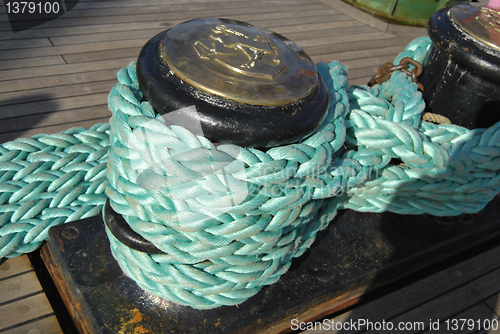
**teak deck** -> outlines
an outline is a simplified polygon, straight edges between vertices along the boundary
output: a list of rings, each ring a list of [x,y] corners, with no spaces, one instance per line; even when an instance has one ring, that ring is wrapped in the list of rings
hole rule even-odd
[[[136,58],[142,46],[154,35],[185,20],[203,17],[222,17],[233,18],[271,29],[294,41],[306,51],[315,62],[338,60],[349,67],[349,84],[365,84],[383,63],[393,60],[414,37],[427,35],[425,29],[397,26],[380,21],[338,0],[271,0],[267,1],[231,0],[212,1],[208,0],[152,0],[144,1],[121,0],[117,1],[80,1],[74,9],[58,19],[26,31],[11,33],[4,6],[0,7],[0,143],[40,133],[54,133],[76,126],[88,127],[96,123],[109,121],[110,113],[107,108],[107,94],[116,81],[116,72]],[[497,319],[500,313],[499,293],[500,289],[500,247],[493,248],[433,274],[341,314],[334,314],[334,320],[365,319],[372,321],[422,321],[428,325],[429,319]],[[27,257],[23,256],[0,263],[0,334],[42,334],[62,333],[52,309]],[[476,332],[463,330],[454,333]]]
[[[29,136],[39,133],[55,133],[73,126],[89,127],[93,124],[107,121],[111,115],[106,106],[108,92],[116,82],[116,74],[118,70],[137,58],[140,49],[152,36],[185,20],[203,17],[225,17],[237,19],[268,28],[282,34],[295,42],[309,54],[315,62],[338,60],[349,67],[350,84],[365,84],[382,64],[393,59],[415,35],[425,35],[425,29],[402,29],[408,32],[401,37],[390,29],[392,25],[382,23],[338,0],[311,1],[303,0],[255,1],[166,1],[152,0],[143,2],[125,1],[82,1],[72,10],[56,20],[28,30],[15,33],[11,32],[4,6],[0,8],[0,105],[0,143],[22,136]]]

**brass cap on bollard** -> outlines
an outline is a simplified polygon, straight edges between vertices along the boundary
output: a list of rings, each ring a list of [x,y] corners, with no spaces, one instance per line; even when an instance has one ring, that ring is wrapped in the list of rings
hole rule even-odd
[[[453,123],[470,129],[479,128],[488,128],[500,120],[500,115],[498,111],[500,106],[500,13],[481,4],[469,3],[464,3],[437,11],[429,20],[428,31],[432,44],[423,62],[423,73],[419,81],[425,88],[423,95],[429,112],[435,113],[445,116]]]
[[[277,34],[245,23],[218,19],[204,19],[185,22],[169,30],[161,42],[162,58],[176,75],[186,82],[202,91],[217,95],[226,99],[258,106],[278,106],[296,102],[308,96],[316,86],[318,79],[314,65],[307,55],[296,45]]]
[[[232,143],[247,147],[266,148],[296,142],[316,130],[324,118],[328,108],[328,93],[324,82],[317,72],[314,64],[304,51],[295,44],[284,37],[271,31],[242,22],[228,19],[208,18],[184,22],[152,38],[144,47],[139,55],[137,69],[139,83],[145,96],[159,114],[167,114],[178,109],[195,106],[197,112],[191,112],[183,123],[196,122],[200,123],[204,136],[215,142]]]
[[[480,4],[472,3],[463,3],[455,6],[450,9],[450,14],[451,18],[462,30],[486,45],[489,47],[500,50],[500,12],[497,11]]]

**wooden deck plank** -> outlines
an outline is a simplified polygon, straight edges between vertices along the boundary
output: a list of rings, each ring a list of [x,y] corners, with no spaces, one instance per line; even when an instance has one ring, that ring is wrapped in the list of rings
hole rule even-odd
[[[64,19],[81,18],[86,18],[122,16],[128,16],[130,17],[139,15],[163,13],[167,15],[166,19],[175,18],[181,18],[185,15],[196,16],[203,16],[207,17],[211,14],[223,11],[228,14],[259,14],[273,12],[285,13],[290,12],[297,12],[305,9],[309,11],[323,10],[328,9],[331,13],[338,14],[340,13],[334,9],[319,2],[306,4],[305,3],[282,5],[284,4],[275,4],[272,2],[258,2],[252,3],[248,1],[240,4],[230,2],[216,5],[212,4],[193,7],[192,5],[176,6],[178,7],[161,5],[153,6],[127,7],[123,6],[106,9],[101,8],[97,9],[77,10],[73,10],[66,15]]]
[[[2,143],[13,140],[20,137],[31,137],[35,135],[40,133],[49,134],[60,132],[68,129],[74,127],[80,127],[89,128],[93,125],[99,123],[106,123],[109,121],[109,117],[102,117],[104,118],[91,119],[83,121],[73,122],[54,125],[50,126],[34,128],[28,130],[12,132],[0,134],[0,143]]]
[[[375,68],[381,64],[385,64],[386,62],[390,62],[392,63],[397,53],[393,55],[387,55],[370,57],[362,59],[347,60],[347,59],[343,61],[343,64],[349,69],[363,68],[368,66],[373,67]]]
[[[428,325],[430,319],[439,319],[443,321],[449,317],[462,312],[470,305],[476,305],[491,294],[491,291],[500,290],[500,268],[497,260],[500,255],[500,246],[427,277],[408,286],[333,318],[336,322],[345,321],[358,321],[358,319],[365,319],[375,322],[390,321],[394,323],[401,321],[423,321]],[[333,331],[323,330],[325,331],[306,331],[302,333],[332,333]]]
[[[427,34],[427,29],[423,27],[404,26],[393,24],[389,24],[387,29],[386,32],[389,33],[399,36],[403,36],[407,38],[413,39],[419,37],[426,36]]]
[[[352,6],[339,0],[319,0],[323,3],[347,16],[348,16],[372,26],[376,28],[380,31],[386,32],[388,27],[388,23],[378,19],[373,16],[355,8]]]
[[[70,54],[63,56],[68,64],[73,64],[98,61],[110,59],[131,58],[137,58],[142,47],[136,47],[132,48],[112,50],[106,51],[86,52]]]
[[[485,300],[485,304],[498,316],[500,316],[500,293],[499,293]]]
[[[341,28],[353,27],[360,26],[364,25],[364,23],[352,19],[350,20],[345,20],[333,21],[322,23],[313,24],[295,25],[277,27],[273,29],[276,32],[284,35],[289,33],[298,32],[305,32],[312,31],[327,30]]]
[[[69,64],[75,63],[96,61],[109,59],[113,59],[127,57],[135,57],[139,54],[141,47],[121,49],[79,53],[71,54],[65,54],[63,57],[65,61]],[[381,40],[370,41],[368,44],[365,42],[346,44],[350,45],[354,44],[351,49],[358,49],[363,46],[368,47],[373,44],[378,45],[376,46],[383,50],[385,45],[394,44],[394,42],[390,43],[392,40],[385,39]],[[359,26],[364,25],[357,21],[340,21],[336,22],[329,22],[325,24],[325,28],[332,29],[343,27],[350,27]],[[336,49],[335,46],[328,46],[327,51],[325,47],[309,47],[307,53],[311,56],[317,53],[325,53]],[[287,35],[297,30],[295,26],[288,26],[286,27],[278,27],[278,29],[274,29],[277,33],[284,34],[288,39],[295,40]],[[311,25],[310,30],[318,29],[323,23],[315,25]],[[401,42],[397,48],[400,50],[406,43]],[[324,58],[328,57],[327,53]],[[328,34],[327,30],[324,34]],[[307,24],[302,26],[307,27]],[[331,58],[332,60],[336,58]]]
[[[291,20],[290,18],[286,18],[262,21],[258,20],[254,20],[250,23],[256,24],[254,25],[265,27],[274,30],[278,27],[287,26],[301,25],[305,24],[324,23],[331,22],[333,18],[333,20],[343,21],[346,20],[351,20],[345,16],[339,15],[334,16],[328,15],[324,15],[322,16],[304,17],[296,19]]]
[[[40,88],[31,90],[27,92],[25,91],[19,91],[8,93],[2,93],[0,100],[0,107],[3,106],[18,104],[23,104],[40,101],[54,100],[57,99],[85,95],[92,96],[92,94],[105,93],[109,93],[112,87],[117,83],[116,76],[112,80],[100,81],[78,84],[61,86],[56,88],[48,87],[50,88]],[[60,103],[52,103],[57,108],[52,111],[60,110]],[[33,109],[37,107],[33,105]]]
[[[67,54],[63,56],[65,60],[68,64],[73,64],[85,62],[91,62],[103,60],[114,59],[126,58],[131,57],[129,58],[137,57],[142,47],[139,46],[137,47],[122,49],[90,52],[86,52],[71,54]]]
[[[168,6],[181,4],[184,2],[177,0],[168,0],[164,1],[160,0],[146,0],[139,3],[136,1],[129,0],[127,1],[120,2],[120,6],[125,6],[134,7],[144,5],[164,5]],[[83,1],[83,0],[78,3],[81,8],[99,8],[116,7],[117,2],[113,0],[101,1]],[[230,2],[233,3],[243,4],[249,0],[189,0],[189,4],[193,7],[207,3],[209,3],[215,6]],[[289,4],[308,3],[307,0],[271,0],[272,3],[280,3],[285,5]]]
[[[41,66],[36,68],[5,70],[2,73],[1,81],[28,79],[49,76],[55,76],[65,74],[73,74],[104,70],[117,68],[117,59],[109,59],[111,60],[95,61],[86,63],[54,65],[50,66]]]
[[[359,35],[378,32],[377,30],[367,25],[362,26],[348,27],[342,28],[338,28],[334,29],[298,32],[291,32],[286,34],[286,37],[295,42],[302,44],[302,41],[307,40],[323,38],[333,38],[339,36],[344,36],[348,35],[350,36],[355,35]]]
[[[356,85],[358,86],[367,85],[369,81],[370,81],[373,76],[365,76],[367,77],[362,77],[351,79],[349,79],[349,85]]]
[[[30,114],[24,117],[4,119],[0,128],[0,133],[17,131],[21,131],[54,125],[60,124],[64,124],[107,117],[108,118],[112,116],[106,104],[107,98],[107,93],[105,98],[96,99],[96,105],[92,106],[86,105],[80,109],[70,108],[60,111],[41,114]],[[90,97],[84,96],[83,99],[87,99]],[[74,100],[76,98],[69,98]]]
[[[46,56],[61,55],[94,51],[111,50],[135,47],[142,47],[148,39],[145,38],[141,39],[133,39],[124,41],[104,42],[63,46],[45,47],[29,50],[22,49],[18,50],[12,50],[0,51],[0,60],[16,59],[21,58],[30,58]]]
[[[128,65],[130,61],[137,59],[135,58],[130,58],[120,59],[117,63],[116,67],[107,70],[95,71],[73,74],[67,74],[54,76],[34,78],[14,80],[11,80],[0,85],[0,93],[8,92],[12,92],[42,88],[55,87],[77,84],[96,82],[97,81],[116,80],[116,72],[123,67]]]
[[[324,45],[309,47],[304,47],[307,49],[307,53],[311,56],[316,55],[326,55],[341,52],[352,52],[378,48],[382,49],[395,46],[399,47],[401,52],[409,42],[409,39],[399,38],[386,38],[382,39],[372,39],[358,41],[354,41],[347,43],[328,44]]]
[[[366,41],[380,39],[386,39],[393,38],[393,36],[385,33],[379,32],[375,32],[373,33],[369,33],[358,35],[353,35],[339,36],[319,38],[308,40],[303,40],[300,44],[299,41],[295,41],[298,45],[304,48],[315,46],[326,45],[331,45],[345,43],[361,41]]]
[[[8,70],[26,68],[35,68],[41,66],[55,65],[66,64],[65,60],[60,56],[56,55],[58,56],[36,57],[38,58],[21,59],[5,60],[0,62],[0,70]]]
[[[478,331],[477,321],[491,320],[499,318],[496,314],[492,314],[492,310],[483,302],[473,306],[455,316],[445,319],[440,319],[440,324],[433,329],[426,330],[421,334],[427,334],[436,333],[437,329],[441,333],[465,334],[474,333]],[[449,320],[448,324],[445,320]],[[468,320],[465,322],[462,320]]]
[[[377,73],[378,68],[374,66],[369,66],[371,67],[362,67],[356,68],[349,70],[349,78],[354,79],[369,77],[371,77]]]
[[[24,117],[18,121],[24,122],[26,119],[26,126],[39,124],[35,122],[31,123],[26,116],[31,115],[39,115],[43,118],[51,117],[49,114],[45,115],[44,114],[52,112],[56,109],[60,111],[65,110],[74,110],[73,115],[77,121],[79,116],[83,111],[80,109],[86,107],[104,106],[103,109],[107,111],[107,102],[108,92],[93,94],[91,98],[87,95],[81,96],[75,96],[58,99],[53,99],[45,101],[39,101],[31,103],[12,105],[4,106],[0,107],[0,119],[5,119],[2,121],[8,124],[10,118],[12,123],[16,122],[16,118]],[[68,122],[71,120],[71,115],[66,116]],[[60,112],[58,112],[55,117],[61,117]]]
[[[207,0],[203,1],[191,0],[187,3],[183,3],[179,1],[164,1],[160,0],[154,1],[138,1],[79,1],[77,5],[68,13],[67,13],[62,17],[67,17],[73,13],[78,13],[79,11],[98,10],[104,11],[109,9],[112,10],[118,10],[131,8],[137,10],[143,10],[148,11],[148,8],[152,8],[160,6],[170,8],[171,10],[180,12],[196,10],[200,8],[220,7],[225,6],[229,7],[232,6],[259,6],[271,3],[274,5],[280,5],[283,7],[290,5],[306,5],[311,3],[305,0],[292,0],[286,1],[282,0],[264,1],[256,1],[250,2],[247,0],[230,0],[220,1]],[[0,18],[0,22],[8,22],[6,15],[2,15]],[[4,6],[0,6],[0,14],[7,14]],[[4,4],[1,0],[0,4]]]
[[[0,41],[0,50],[7,50],[24,49],[44,47],[48,47],[53,46],[48,38],[32,38],[34,39],[12,40],[4,40]]]
[[[151,36],[137,38],[132,38],[125,40],[79,44],[64,45],[47,47],[41,47],[33,49],[7,50],[0,51],[0,60],[5,60],[23,58],[27,58],[47,56],[62,55],[94,51],[98,51],[120,49],[135,47],[142,47]],[[340,39],[336,36],[319,39],[314,39],[315,45],[310,41],[304,40],[305,46],[312,46],[346,42],[353,41],[376,39],[389,38],[394,36],[384,33],[376,32],[371,34],[351,35],[353,37],[343,36],[346,38]],[[294,20],[295,24],[300,24],[324,22],[330,22],[330,16],[322,16],[320,17],[307,17]],[[273,24],[288,26],[293,25],[289,19],[284,19],[280,20],[273,20],[269,22],[263,21],[260,25],[272,28]],[[260,22],[256,20],[256,25]]]
[[[46,27],[57,28],[65,28],[73,26],[79,26],[84,25],[89,26],[102,24],[102,22],[111,23],[135,23],[157,21],[171,21],[180,22],[187,19],[195,17],[209,17],[222,14],[227,15],[246,14],[250,13],[254,14],[279,11],[285,13],[291,11],[292,13],[294,8],[307,10],[306,6],[314,10],[328,10],[334,13],[334,9],[328,7],[322,4],[310,5],[298,4],[300,5],[278,6],[252,6],[252,8],[232,8],[226,9],[223,7],[198,11],[196,10],[176,12],[171,12],[167,10],[163,14],[158,12],[129,15],[111,15],[95,17],[96,16],[83,16],[67,17],[63,16],[56,20],[46,23]],[[0,24],[0,31],[10,31],[10,24],[6,22]]]
[[[7,32],[0,35],[0,40],[22,39],[26,38],[45,37],[51,37],[73,36],[77,38],[81,35],[122,31],[127,30],[129,31],[160,28],[166,29],[170,24],[164,22],[166,21],[155,21],[151,22],[109,24],[103,21],[101,25],[87,26],[84,25],[80,26],[68,27],[64,29],[58,28],[52,28],[43,26],[15,33]]]
[[[499,328],[487,330],[481,330],[481,331],[474,333],[477,334],[499,334],[500,332],[500,326]]]
[[[42,288],[39,282],[35,273],[31,271],[27,273],[0,281],[0,304],[6,303],[15,299],[18,299],[31,294],[42,291]]]
[[[72,10],[64,16],[65,18],[80,17],[94,17],[105,16],[128,15],[140,15],[150,13],[156,13],[160,12],[171,13],[196,12],[204,10],[213,10],[214,8],[229,9],[242,9],[246,12],[259,11],[263,8],[267,8],[272,7],[277,8],[281,11],[296,11],[302,9],[305,5],[313,9],[324,8],[324,4],[318,1],[308,3],[303,1],[295,2],[289,2],[285,7],[283,2],[267,1],[247,1],[237,2],[231,1],[223,2],[213,1],[203,4],[194,5],[190,3],[164,4],[166,3],[150,4],[143,4],[139,5],[131,1],[122,1],[118,4],[116,1],[114,6],[99,6],[107,2],[100,2],[95,6],[90,6],[86,8],[84,4],[79,4]]]
[[[50,41],[56,46],[78,44],[125,40],[143,38],[149,38],[166,29],[168,27],[162,26],[151,29],[131,30],[112,32],[107,32],[81,35],[77,37],[73,36],[50,37]],[[306,38],[307,34],[310,38],[314,38],[317,34],[322,32],[324,34],[330,32],[335,35],[340,34],[349,34],[369,32],[375,31],[375,29],[367,25],[353,24],[343,24],[344,21],[332,21],[322,27],[318,23],[318,29],[322,29],[316,31],[311,28],[307,29],[298,29],[295,25],[286,27],[287,37],[292,40],[298,40]],[[263,15],[255,16],[251,16],[245,17],[241,17],[235,16],[235,18],[249,22],[254,22],[263,26],[267,26],[272,27],[274,19],[269,23],[269,19],[263,20]],[[280,33],[280,29],[276,29],[276,32]],[[327,28],[330,26],[334,27],[333,29]],[[348,22],[358,22],[352,20]]]
[[[130,31],[128,30],[116,32],[99,33],[91,34],[86,34],[78,37],[74,36],[51,37],[51,40],[54,46],[70,45],[79,44],[84,44],[102,42],[117,41],[135,39],[148,39],[162,31],[168,27],[159,27],[154,29],[134,30]]]
[[[8,259],[0,265],[0,279],[4,279],[12,276],[25,273],[33,270],[30,262],[27,256],[25,255],[14,258]]]
[[[325,23],[337,20],[337,21],[350,20],[348,17],[340,15],[334,15],[333,11],[329,9],[316,11],[310,11],[305,8],[300,13],[292,12],[276,12],[256,14],[250,14],[242,12],[231,15],[231,18],[245,21],[260,26],[271,28],[282,26],[290,26],[314,23],[323,22]],[[168,25],[175,25],[186,20],[196,18],[201,16],[190,12],[191,13],[185,13],[182,18],[177,17],[168,21]],[[200,13],[203,14],[213,14],[211,15],[200,15],[205,17],[216,16],[226,16],[230,15],[223,11],[216,10],[210,13]],[[166,18],[160,15],[149,17],[149,21],[161,21],[165,22]],[[114,21],[118,21],[118,23],[122,23],[123,19],[116,18]],[[290,22],[290,18],[294,18],[294,20]]]
[[[0,331],[19,324],[41,317],[52,314],[54,313],[45,295],[42,293],[37,295],[33,296],[7,304],[0,306]]]
[[[55,316],[50,316],[50,317],[39,320],[2,332],[2,334],[64,334]]]
[[[316,63],[321,61],[326,62],[332,61],[334,60],[343,62],[346,61],[352,61],[360,59],[363,60],[369,58],[375,58],[383,56],[389,56],[394,58],[393,55],[397,55],[402,49],[398,46],[394,46],[396,47],[380,48],[354,51],[333,53],[325,55],[319,55],[311,56],[311,59]]]
[[[303,2],[295,4],[290,3],[286,6],[267,1],[259,1],[251,2],[245,1],[240,3],[232,2],[207,3],[194,6],[191,4],[185,4],[167,5],[163,4],[132,6],[116,5],[112,7],[96,8],[84,8],[79,4],[69,12],[64,15],[64,19],[91,17],[123,16],[127,15],[132,16],[146,14],[158,13],[179,14],[187,12],[196,13],[202,11],[212,11],[214,8],[226,10],[237,10],[238,12],[257,13],[270,9],[276,11],[295,11],[300,10],[306,6],[313,10],[325,8],[325,5],[319,2],[307,4]]]
[[[18,257],[7,259],[0,265],[0,333],[5,334],[63,334],[52,308],[48,301],[36,274],[27,255],[23,255]]]
[[[160,20],[134,23],[118,23],[110,24],[105,21],[98,24],[90,26],[86,25],[66,27],[64,29],[58,28],[37,28],[19,32],[15,34],[11,33],[0,34],[0,40],[29,38],[42,37],[83,36],[90,34],[107,33],[114,32],[153,29],[166,29],[175,23],[164,18]],[[241,10],[236,14],[232,15],[226,11],[219,9],[212,12],[205,12],[199,14],[214,14],[215,16],[224,15],[241,20],[256,20],[257,16],[260,21],[265,20],[271,20],[278,15],[282,18],[289,18],[307,17],[325,15],[332,15],[332,22],[338,22],[347,20],[359,22],[338,13],[331,9],[311,10],[306,7],[306,9],[298,12],[263,12],[258,15],[250,14]],[[191,12],[183,14],[186,19],[198,17],[195,13]],[[291,26],[291,28],[299,31],[308,25]],[[184,20],[174,15],[175,22],[180,22]],[[200,17],[206,15],[199,15]]]
[[[417,307],[391,320],[395,323],[404,322],[412,322],[419,321],[424,322],[428,326],[429,319],[446,319],[454,314],[465,311],[468,306],[478,303],[489,295],[493,291],[500,292],[500,269],[495,270],[465,285],[460,287],[455,290]],[[410,333],[415,333],[419,331],[414,330],[406,332]]]
[[[123,49],[76,53],[74,54],[66,54],[63,56],[67,63],[75,63],[96,61],[110,59],[114,59],[126,57],[137,57],[142,46],[137,47]],[[334,52],[347,49],[356,50],[364,47],[368,48],[372,46],[382,49],[389,45],[398,45],[399,51],[407,44],[407,40],[399,39],[395,41],[391,39],[381,39],[383,40],[363,41],[355,43],[344,44],[331,46],[309,47],[307,53],[311,56],[315,54],[326,54],[327,57],[329,52]],[[339,22],[328,22],[325,27],[333,29],[344,25],[349,26],[358,26],[363,24],[357,21],[341,21]],[[277,33],[286,34],[296,30],[294,26],[288,26],[275,29]],[[323,24],[313,25],[315,30],[316,29]]]

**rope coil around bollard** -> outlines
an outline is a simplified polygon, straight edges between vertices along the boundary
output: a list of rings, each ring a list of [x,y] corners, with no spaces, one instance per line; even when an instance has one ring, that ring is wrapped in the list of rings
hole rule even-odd
[[[410,82],[405,73],[395,72],[387,82],[373,87],[347,87],[347,71],[339,62],[317,64],[317,68],[327,85],[330,96],[330,106],[326,119],[317,131],[299,143],[263,150],[214,143],[179,126],[168,126],[143,97],[138,85],[134,62],[119,72],[117,84],[109,94],[109,106],[113,114],[109,124],[98,124],[87,130],[79,128],[52,135],[42,135],[18,139],[0,146],[0,257],[12,257],[35,250],[45,240],[49,227],[98,214],[108,196],[114,210],[123,216],[132,229],[161,250],[164,254],[147,254],[125,247],[107,230],[113,254],[124,272],[148,292],[179,304],[201,309],[238,304],[255,294],[264,286],[276,282],[288,269],[293,258],[302,255],[313,242],[318,232],[328,226],[340,208],[369,212],[390,211],[403,214],[425,214],[448,216],[478,212],[500,192],[500,122],[487,129],[469,130],[455,125],[430,123],[420,120],[425,106],[416,84]],[[428,37],[412,41],[396,61],[408,56],[421,62],[430,45]]]

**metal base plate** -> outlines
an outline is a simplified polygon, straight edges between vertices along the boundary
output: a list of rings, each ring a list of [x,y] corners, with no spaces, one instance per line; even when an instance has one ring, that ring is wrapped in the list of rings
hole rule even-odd
[[[94,217],[55,227],[50,230],[48,241],[42,251],[42,256],[77,326],[82,333],[156,333],[282,333],[290,330],[292,318],[302,321],[318,318],[356,303],[364,293],[385,287],[421,269],[425,268],[500,235],[500,197],[496,197],[480,214],[445,219],[428,216],[404,216],[390,213],[376,214],[342,211],[326,230],[321,232],[313,246],[300,258],[294,260],[292,267],[276,284],[264,288],[255,296],[238,306],[224,307],[208,310],[198,310],[173,304],[144,292],[130,279],[123,274],[111,254],[101,217]]]

